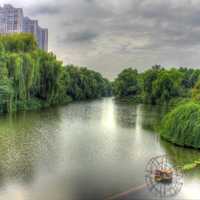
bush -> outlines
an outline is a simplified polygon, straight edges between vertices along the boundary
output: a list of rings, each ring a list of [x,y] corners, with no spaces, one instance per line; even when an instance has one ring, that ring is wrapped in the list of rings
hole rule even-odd
[[[162,121],[161,127],[160,130],[161,137],[175,144],[182,146],[197,148],[200,148],[200,106],[198,103],[192,102],[187,102],[189,103],[182,104],[177,107],[167,114]]]

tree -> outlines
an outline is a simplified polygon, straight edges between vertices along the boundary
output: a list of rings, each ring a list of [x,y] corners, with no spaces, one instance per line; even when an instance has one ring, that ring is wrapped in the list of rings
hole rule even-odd
[[[134,96],[138,95],[141,91],[141,90],[138,79],[138,75],[137,70],[131,69],[133,68],[130,68],[123,70],[118,76],[115,80],[114,83],[114,91],[115,95],[121,97],[130,96]]]
[[[12,87],[11,82],[8,77],[8,71],[6,65],[5,59],[2,58],[0,54],[0,112],[3,112],[12,111],[13,95],[13,91]]]
[[[0,37],[0,43],[2,43],[4,47],[5,51],[14,52],[28,52],[33,51],[37,49],[37,44],[36,40],[33,35],[34,34],[26,33],[14,33],[16,34],[2,35]]]
[[[161,67],[157,65],[155,66],[153,66],[152,69],[147,70],[144,74],[144,100],[146,103],[155,104],[156,102],[156,98],[153,94],[153,82],[156,81],[159,76],[160,71],[162,71]]]
[[[192,97],[194,100],[199,102],[200,100],[200,79],[196,84],[192,90]]]
[[[67,94],[70,96],[75,100],[79,100],[90,99],[99,98],[99,97],[111,95],[111,85],[109,81],[107,79],[103,78],[101,74],[97,72],[95,72],[86,68],[81,68],[70,65],[71,66],[66,66],[66,70],[69,75],[69,85],[67,90]]]

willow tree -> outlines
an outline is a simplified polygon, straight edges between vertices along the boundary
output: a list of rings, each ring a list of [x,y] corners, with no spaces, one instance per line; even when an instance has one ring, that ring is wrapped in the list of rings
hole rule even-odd
[[[8,75],[7,64],[5,59],[3,55],[1,53],[0,58],[0,112],[11,112],[12,110],[13,96],[13,92],[12,83],[10,79],[9,81]]]
[[[62,62],[58,61],[54,54],[45,52],[37,48],[35,38],[30,34],[14,34],[8,35],[0,36],[0,112],[9,112],[12,110],[20,110],[35,109],[47,106],[66,103],[72,100],[72,99],[77,100],[101,97],[109,92],[104,91],[109,89],[109,82],[98,73],[85,68],[71,67],[64,67]]]

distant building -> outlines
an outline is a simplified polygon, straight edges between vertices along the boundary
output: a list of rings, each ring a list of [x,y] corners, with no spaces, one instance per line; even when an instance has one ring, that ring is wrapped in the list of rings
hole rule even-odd
[[[37,31],[38,37],[39,48],[44,49],[46,52],[48,49],[48,29],[43,28],[39,27],[38,28],[38,33]]]
[[[37,41],[39,48],[44,49],[42,50],[48,51],[48,29],[41,28],[39,25],[37,20],[33,20],[28,17],[24,17],[22,8],[15,8],[11,5],[9,4],[5,4],[2,8],[0,5],[0,34],[19,33],[23,32],[32,33],[35,37]]]
[[[22,32],[33,33],[33,34],[37,40],[37,41],[39,48],[44,49],[42,50],[48,51],[48,29],[41,28],[38,24],[38,21],[36,20],[31,20],[30,18],[26,17],[24,17],[23,20],[23,25]]]

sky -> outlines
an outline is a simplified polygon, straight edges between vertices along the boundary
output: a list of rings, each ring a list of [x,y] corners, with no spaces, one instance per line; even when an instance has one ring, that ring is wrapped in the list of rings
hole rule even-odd
[[[125,68],[130,67],[135,68],[142,71],[156,64],[160,64],[166,67],[191,67],[198,68],[200,59],[200,0],[0,0],[0,4],[9,3],[16,7],[23,7],[25,15],[29,16],[34,19],[38,19],[41,26],[49,29],[49,50],[54,52],[60,60],[67,64],[72,64],[82,66],[86,66],[92,69],[101,72],[105,77],[113,79],[121,71]]]

